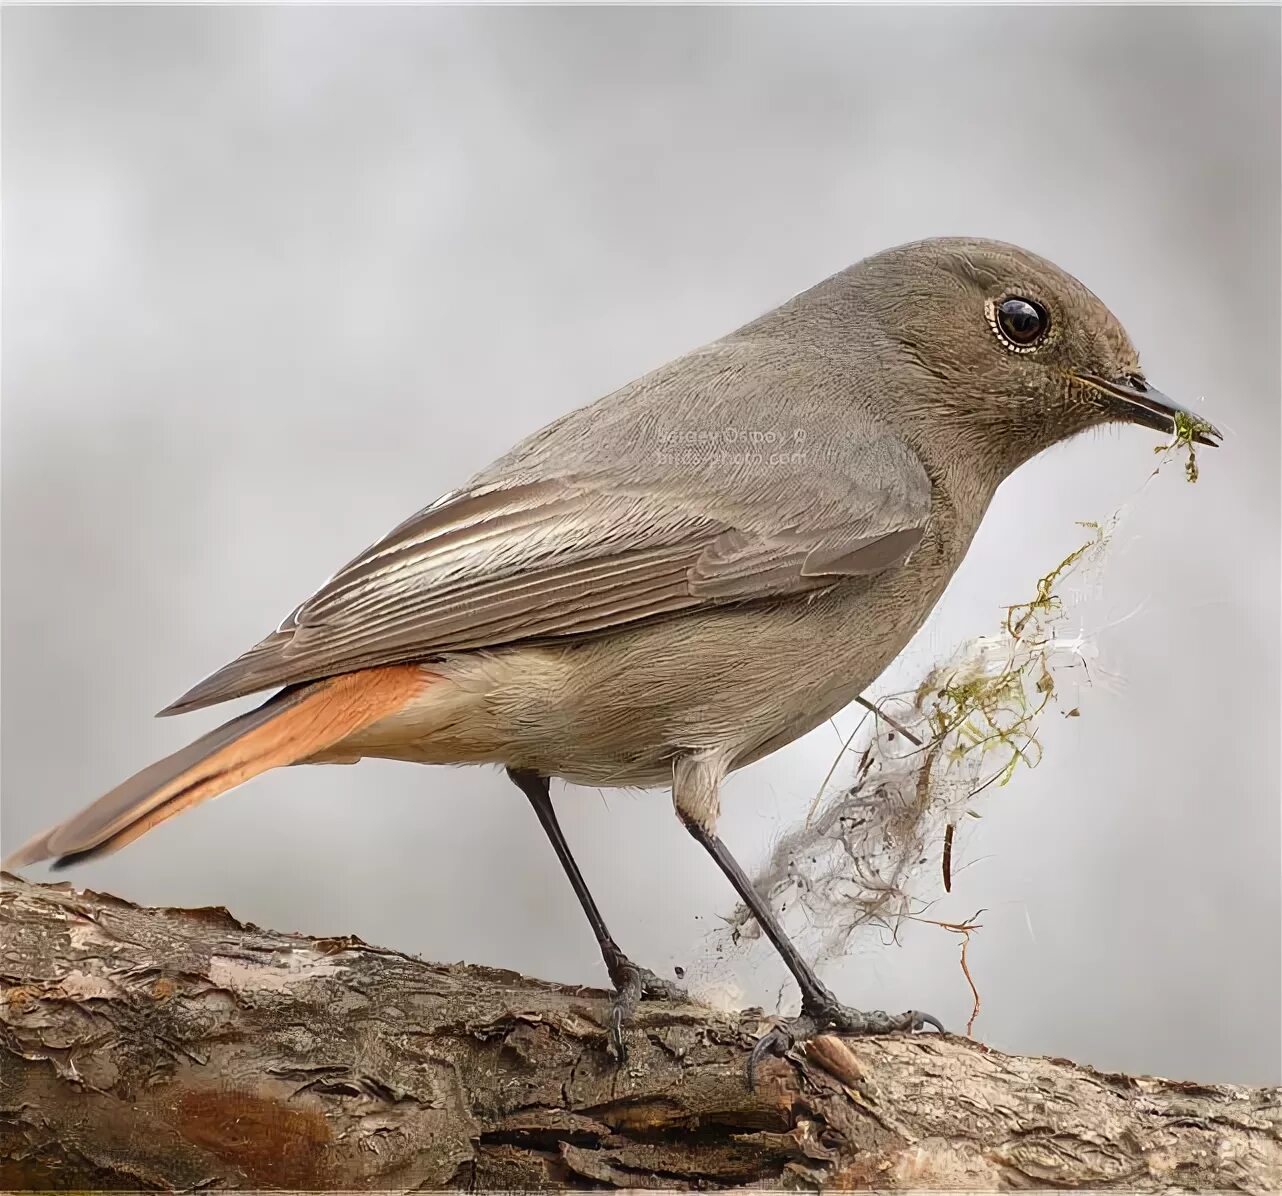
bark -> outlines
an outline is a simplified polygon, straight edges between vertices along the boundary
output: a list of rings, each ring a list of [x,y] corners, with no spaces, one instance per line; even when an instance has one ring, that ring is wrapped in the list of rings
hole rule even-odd
[[[610,1053],[603,1026],[608,995],[481,967],[436,965],[348,938],[311,939],[240,924],[223,909],[144,909],[109,896],[6,878],[0,894],[3,1072],[0,1082],[0,1186],[6,1190],[200,1187],[326,1189],[814,1187],[986,1189],[1048,1187],[1274,1191],[1282,1187],[1282,1120],[1278,1091],[1107,1074],[1060,1059],[1008,1056],[960,1037],[925,1035],[843,1041],[829,1037],[762,1067],[756,1093],[744,1084],[744,1059],[765,1018],[719,1013],[692,1004],[646,1003],[630,1032],[630,1058],[621,1068]]]

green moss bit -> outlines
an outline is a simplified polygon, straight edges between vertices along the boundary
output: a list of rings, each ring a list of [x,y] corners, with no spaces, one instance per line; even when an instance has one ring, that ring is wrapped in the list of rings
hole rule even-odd
[[[1072,569],[1087,552],[1098,544],[1101,538],[1101,532],[1097,524],[1084,523],[1080,526],[1091,527],[1096,531],[1096,537],[1081,546],[1065,558],[1052,570],[1038,581],[1036,596],[1030,602],[1018,604],[1008,607],[1005,623],[1006,630],[1015,641],[1020,640],[1030,621],[1036,616],[1053,616],[1060,611],[1060,600],[1054,592],[1054,588],[1066,572]]]
[[[1187,458],[1185,464],[1185,474],[1188,483],[1196,483],[1199,477],[1199,470],[1196,457],[1195,436],[1213,430],[1211,425],[1195,417],[1183,412],[1176,412],[1173,417],[1174,427],[1174,437],[1172,442],[1155,447],[1154,452],[1158,454],[1167,454],[1183,449],[1187,451]]]
[[[1010,641],[1006,667],[998,673],[964,677],[955,673],[942,683],[938,671],[932,672],[917,691],[916,705],[926,713],[935,750],[943,749],[945,761],[955,764],[978,751],[981,757],[993,750],[1003,751],[1006,758],[996,774],[983,784],[1007,784],[1021,762],[1033,768],[1040,760],[1043,752],[1036,733],[1038,719],[1055,697],[1057,688],[1048,660],[1053,647],[1053,625],[1063,607],[1054,589],[1084,556],[1106,540],[1106,530],[1097,523],[1083,523],[1095,536],[1070,554],[1038,581],[1034,599],[1008,607],[1003,627]]]
[[[1015,665],[1000,674],[945,684],[936,694],[929,718],[937,742],[951,736],[955,742],[945,751],[949,763],[960,762],[977,751],[982,755],[994,750],[1005,750],[1006,758],[994,779],[1002,786],[1008,782],[1021,761],[1031,767],[1040,761],[1042,748],[1035,734],[1035,720],[1053,693],[1053,683],[1048,690],[1037,686],[1042,692],[1041,701],[1030,703],[1025,684],[1026,666]],[[1043,672],[1043,678],[1049,682],[1049,672]]]

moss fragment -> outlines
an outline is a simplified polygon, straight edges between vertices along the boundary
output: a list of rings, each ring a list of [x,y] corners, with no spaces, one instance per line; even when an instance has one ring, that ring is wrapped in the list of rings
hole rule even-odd
[[[915,705],[926,715],[932,742],[950,765],[997,750],[1004,757],[997,771],[986,783],[1007,784],[1020,763],[1033,767],[1041,760],[1042,749],[1036,733],[1039,717],[1056,696],[1056,685],[1050,659],[1056,644],[1054,626],[1063,609],[1055,589],[1087,554],[1102,547],[1108,535],[1099,523],[1084,523],[1094,535],[1038,580],[1034,597],[1006,608],[1003,636],[988,641],[991,650],[943,677],[935,669],[917,690]]]
[[[1185,474],[1188,483],[1196,483],[1199,477],[1199,469],[1196,456],[1195,439],[1199,434],[1205,434],[1213,431],[1212,425],[1184,412],[1177,412],[1174,416],[1174,437],[1171,442],[1155,447],[1154,452],[1160,455],[1176,452],[1182,449],[1187,450],[1187,458],[1185,462]]]

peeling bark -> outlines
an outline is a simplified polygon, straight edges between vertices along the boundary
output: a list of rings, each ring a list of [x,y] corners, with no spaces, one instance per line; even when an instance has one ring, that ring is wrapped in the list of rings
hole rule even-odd
[[[434,965],[351,938],[310,939],[240,924],[223,909],[143,909],[113,897],[6,878],[0,894],[3,1072],[0,1082],[0,1189],[128,1188],[434,1189],[840,1187],[985,1189],[1050,1187],[1273,1191],[1282,1188],[1282,1112],[1277,1091],[1107,1074],[1060,1059],[1008,1056],[954,1036],[919,1035],[844,1041],[829,1037],[763,1067],[755,1094],[744,1085],[745,1055],[766,1021],[759,1014],[727,1015],[693,1005],[646,1002],[629,1035],[630,1060],[620,1069],[606,1046],[606,994],[479,967]]]

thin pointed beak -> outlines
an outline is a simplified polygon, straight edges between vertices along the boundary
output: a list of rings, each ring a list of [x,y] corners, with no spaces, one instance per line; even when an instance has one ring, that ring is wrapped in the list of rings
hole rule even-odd
[[[1074,378],[1101,394],[1100,404],[1118,419],[1168,433],[1179,433],[1181,422],[1191,429],[1191,439],[1198,444],[1216,447],[1223,435],[1206,420],[1153,387],[1136,374],[1115,382],[1093,374],[1074,374]]]

